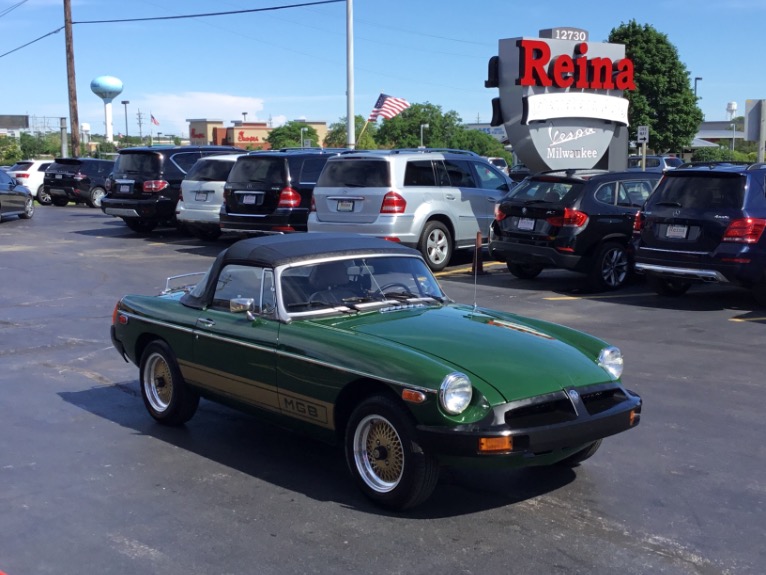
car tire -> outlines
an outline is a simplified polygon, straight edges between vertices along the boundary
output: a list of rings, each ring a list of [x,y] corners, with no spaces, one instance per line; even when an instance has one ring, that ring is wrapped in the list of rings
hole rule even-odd
[[[65,198],[51,198],[51,201],[54,206],[63,207],[68,205],[69,201]]]
[[[348,466],[356,482],[364,494],[376,504],[389,509],[403,510],[420,504],[430,496],[438,482],[439,468],[437,460],[422,449],[415,441],[415,424],[406,409],[386,396],[372,396],[359,404],[351,414],[345,433],[345,450]]]
[[[535,279],[543,270],[543,266],[536,264],[524,264],[508,262],[506,264],[507,268],[511,274],[520,279]]]
[[[626,248],[623,244],[616,242],[605,242],[598,249],[592,262],[589,277],[589,282],[593,288],[600,291],[615,290],[624,286],[629,279],[631,270],[631,262]]]
[[[100,187],[95,187],[90,191],[88,200],[86,202],[87,206],[91,208],[100,208],[102,198],[106,195],[106,191]]]
[[[31,196],[25,200],[24,211],[21,213],[19,217],[23,219],[28,219],[32,218],[35,210],[34,205],[34,200]]]
[[[686,282],[682,280],[670,279],[655,277],[651,279],[652,287],[658,295],[670,297],[677,297],[686,293],[691,286],[691,282]]]
[[[41,205],[51,205],[51,198],[49,194],[45,190],[43,185],[38,187],[37,192],[35,198],[37,202]]]
[[[556,465],[564,467],[573,467],[593,456],[597,452],[601,445],[602,441],[601,439],[598,440],[579,451],[556,463]]]
[[[123,220],[129,229],[134,232],[143,234],[148,233],[154,230],[157,225],[157,221],[153,220],[149,220],[138,218],[123,218]]]
[[[200,396],[186,384],[170,346],[165,341],[155,340],[148,345],[142,354],[140,362],[140,385],[142,397],[146,408],[152,417],[160,423],[172,426],[182,425],[194,415],[198,407]]]
[[[453,249],[451,234],[444,224],[438,221],[429,221],[424,229],[419,242],[418,248],[432,271],[441,271],[447,266],[451,258]]]

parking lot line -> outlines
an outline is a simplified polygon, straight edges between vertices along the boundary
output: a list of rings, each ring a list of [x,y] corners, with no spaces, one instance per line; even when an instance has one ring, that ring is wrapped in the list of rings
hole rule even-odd
[[[434,274],[437,277],[444,277],[448,276],[468,273],[472,273],[473,269],[473,265],[469,265],[461,267],[452,268],[448,270],[441,271]],[[484,263],[482,267],[485,268],[505,267],[505,264],[501,262],[491,262],[487,263]]]
[[[653,292],[646,292],[644,293],[632,293],[610,294],[582,295],[574,295],[558,296],[544,297],[543,300],[554,301],[578,300],[583,299],[611,299],[631,297],[637,297],[656,296],[657,294]]]

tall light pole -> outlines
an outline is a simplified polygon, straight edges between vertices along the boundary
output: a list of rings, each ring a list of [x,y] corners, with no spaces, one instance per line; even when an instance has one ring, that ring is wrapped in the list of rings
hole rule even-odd
[[[305,147],[304,133],[308,130],[307,129],[306,127],[301,127],[300,129],[300,133],[301,143],[300,147]]]
[[[694,94],[696,99],[697,97],[697,84],[698,82],[703,80],[703,78],[701,77],[695,77],[694,80]]]
[[[128,139],[128,118],[127,105],[131,102],[127,100],[122,100],[120,103],[124,105],[125,115],[125,141],[127,145]]]
[[[428,129],[429,127],[429,123],[425,123],[420,125],[420,147],[422,148],[426,147],[424,145],[424,129]]]
[[[354,105],[354,50],[353,27],[353,0],[346,0],[346,29],[347,83],[347,147],[354,150],[356,143]]]

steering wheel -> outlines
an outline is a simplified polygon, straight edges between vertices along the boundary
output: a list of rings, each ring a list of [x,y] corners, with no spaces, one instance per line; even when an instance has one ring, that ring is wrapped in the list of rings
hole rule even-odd
[[[386,291],[394,287],[398,287],[402,288],[404,293],[411,295],[415,295],[408,286],[400,282],[393,282],[386,284],[380,288],[380,291],[385,294]]]

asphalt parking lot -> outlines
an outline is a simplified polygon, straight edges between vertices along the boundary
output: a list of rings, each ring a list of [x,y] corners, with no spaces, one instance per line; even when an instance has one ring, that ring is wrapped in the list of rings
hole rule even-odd
[[[204,270],[233,237],[208,244],[167,229],[142,238],[98,210],[72,206],[38,208],[33,219],[0,222],[0,571],[7,575],[88,573],[245,574],[327,573],[478,574],[494,573],[671,574],[763,573],[766,557],[761,541],[766,527],[766,494],[763,401],[766,310],[757,308],[749,292],[717,287],[696,288],[680,299],[660,299],[640,281],[617,293],[588,294],[584,278],[567,272],[547,271],[531,282],[515,279],[501,265],[488,261],[474,283],[469,260],[439,275],[452,299],[552,320],[591,333],[621,347],[627,363],[622,381],[645,399],[641,426],[606,440],[596,456],[574,470],[448,471],[427,503],[406,514],[385,513],[369,504],[354,486],[339,450],[258,422],[256,418],[205,401],[194,419],[181,429],[161,428],[146,415],[139,393],[137,367],[125,363],[109,343],[109,326],[115,302],[124,293],[158,293],[167,276]]]

